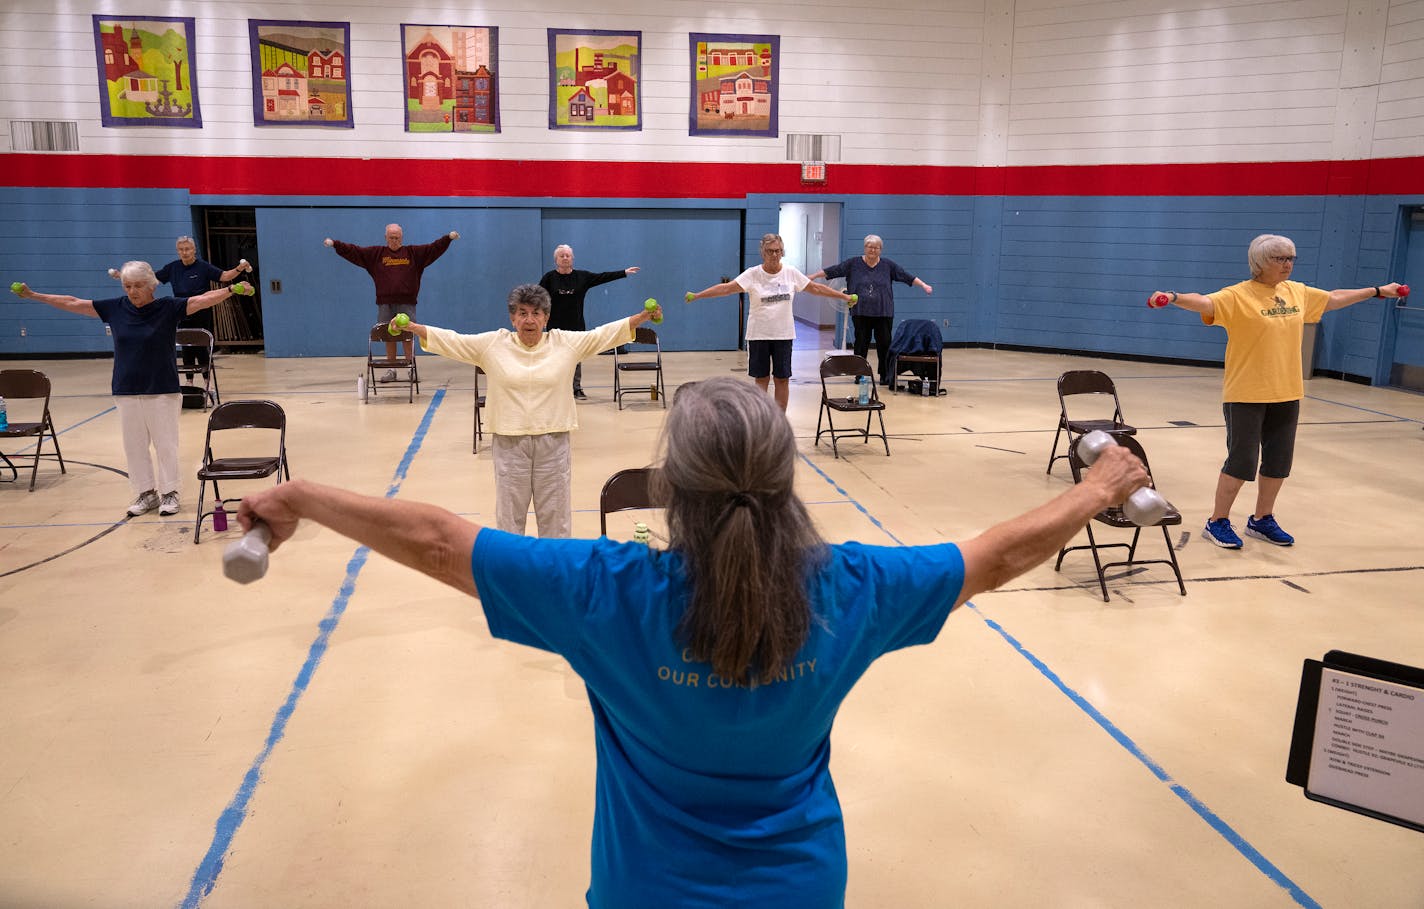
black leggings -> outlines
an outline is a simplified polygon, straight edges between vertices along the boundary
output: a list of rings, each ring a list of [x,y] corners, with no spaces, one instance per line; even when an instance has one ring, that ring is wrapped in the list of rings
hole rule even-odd
[[[1277,479],[1287,478],[1291,471],[1300,404],[1298,400],[1272,403],[1250,403],[1228,402],[1223,404],[1227,435],[1228,454],[1221,471],[1234,478],[1249,482],[1256,479],[1258,455],[1261,475]]]

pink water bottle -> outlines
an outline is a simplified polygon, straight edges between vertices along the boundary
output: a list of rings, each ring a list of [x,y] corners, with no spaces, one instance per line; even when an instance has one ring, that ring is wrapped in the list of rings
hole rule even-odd
[[[219,501],[216,505],[213,514],[213,531],[220,532],[228,530],[228,516],[223,506],[223,502]]]

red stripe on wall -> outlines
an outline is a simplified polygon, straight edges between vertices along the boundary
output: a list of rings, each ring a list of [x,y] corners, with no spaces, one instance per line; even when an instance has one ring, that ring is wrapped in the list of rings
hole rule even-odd
[[[528,197],[585,198],[707,198],[740,199],[752,194],[915,195],[1213,196],[1424,194],[1424,157],[1346,161],[1015,167],[996,168],[828,164],[825,184],[801,184],[798,163],[750,164],[554,161],[0,154],[0,186],[50,188],[182,188],[201,195]]]

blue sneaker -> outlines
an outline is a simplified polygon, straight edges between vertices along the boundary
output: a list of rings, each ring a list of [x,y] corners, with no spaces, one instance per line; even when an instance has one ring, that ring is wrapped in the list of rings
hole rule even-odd
[[[1243,541],[1232,528],[1229,518],[1221,518],[1214,520],[1210,520],[1206,523],[1203,533],[1203,537],[1220,547],[1230,549],[1242,549]]]
[[[1253,537],[1261,539],[1278,546],[1291,546],[1295,539],[1280,527],[1272,515],[1268,514],[1258,520],[1253,517],[1248,518],[1246,533]]]

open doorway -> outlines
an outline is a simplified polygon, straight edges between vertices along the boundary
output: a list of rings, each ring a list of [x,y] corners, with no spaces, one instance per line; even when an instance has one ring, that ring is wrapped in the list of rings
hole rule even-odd
[[[840,261],[842,206],[838,203],[787,202],[780,205],[778,234],[782,237],[786,251],[784,262],[809,275]],[[844,308],[835,301],[822,297],[804,293],[796,295],[793,305],[794,317],[800,325],[816,331],[820,350],[830,350],[845,346],[848,329]]]
[[[214,346],[230,348],[262,348],[265,344],[262,317],[261,269],[258,250],[255,208],[210,207],[198,209],[195,213],[207,260],[222,269],[229,269],[245,258],[253,268],[252,285],[257,292],[251,297],[234,297],[214,307]]]

